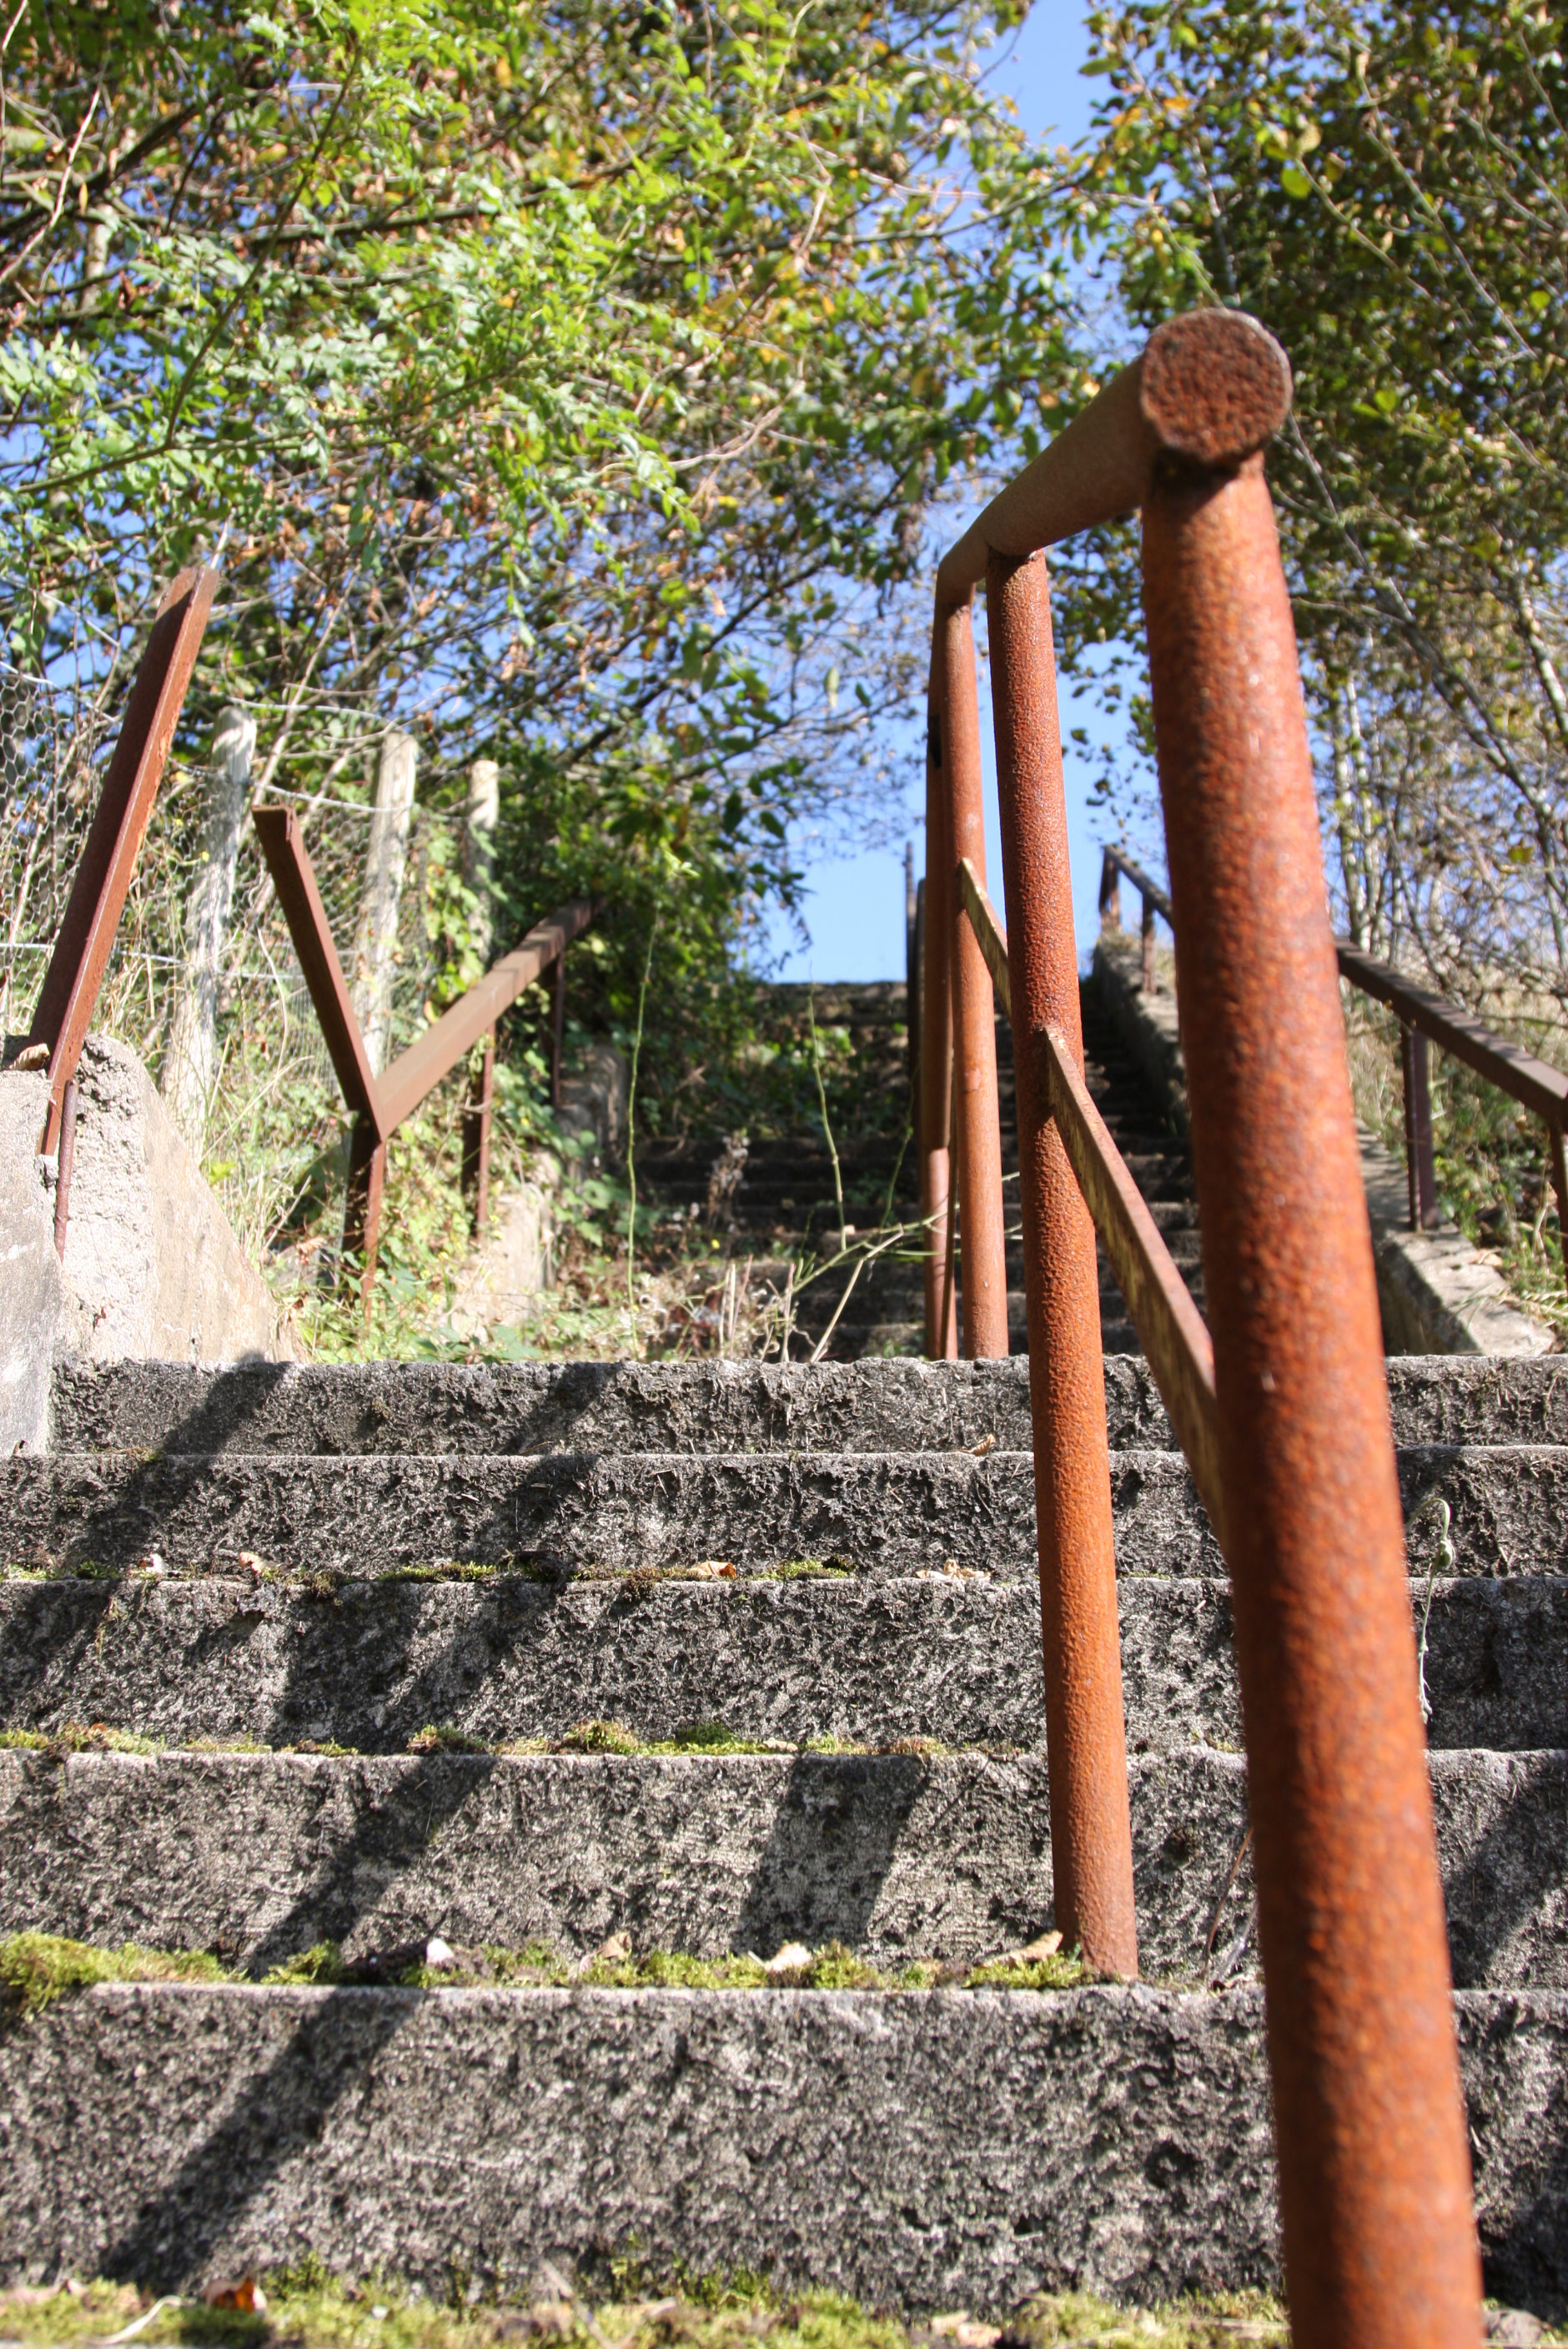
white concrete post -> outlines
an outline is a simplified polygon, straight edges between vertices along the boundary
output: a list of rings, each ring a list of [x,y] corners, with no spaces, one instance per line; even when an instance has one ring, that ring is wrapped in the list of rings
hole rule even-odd
[[[351,988],[353,1003],[374,1072],[383,1071],[389,1044],[400,898],[407,863],[417,770],[417,744],[411,736],[391,730],[383,738],[378,766],[375,810],[371,820],[361,912],[356,936]]]
[[[250,788],[256,738],[256,723],[243,709],[231,705],[222,710],[212,743],[213,773],[201,840],[200,861],[185,905],[185,960],[160,1074],[160,1092],[188,1144],[200,1158],[214,1074],[221,968],[230,921],[241,835]]]

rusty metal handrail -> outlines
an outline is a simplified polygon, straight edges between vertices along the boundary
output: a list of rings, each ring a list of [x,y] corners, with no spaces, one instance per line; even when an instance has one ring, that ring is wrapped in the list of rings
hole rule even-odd
[[[1059,1030],[1045,1030],[1047,1090],[1066,1150],[1111,1266],[1222,1550],[1225,1547],[1222,1497],[1218,1462],[1213,1352],[1210,1333],[1153,1218],[1074,1062]],[[992,977],[998,1000],[1012,1017],[1006,931],[967,859],[957,869],[961,902]]]
[[[47,1052],[49,1102],[40,1151],[50,1152],[58,1143],[66,1090],[72,1086],[219,580],[218,568],[199,564],[180,573],[165,590],[131,685],[122,723],[31,1024],[24,1057]],[[62,1241],[65,1219],[57,1216]]]
[[[1407,1157],[1412,1229],[1431,1228],[1439,1220],[1433,1161],[1428,1043],[1434,1043],[1541,1118],[1546,1126],[1553,1184],[1558,1205],[1560,1241],[1568,1262],[1568,1165],[1563,1134],[1568,1124],[1568,1076],[1488,1029],[1480,1020],[1435,992],[1422,988],[1347,940],[1335,940],[1339,973],[1351,986],[1393,1009],[1400,1020]]]
[[[1145,994],[1158,993],[1158,971],[1155,954],[1154,916],[1157,911],[1173,930],[1173,918],[1168,895],[1119,849],[1108,845],[1103,848],[1099,905],[1102,932],[1120,932],[1119,878],[1124,874],[1140,892],[1141,982]]]
[[[937,571],[932,668],[922,1194],[945,1212],[952,1100],[962,1164],[964,1123],[997,1117],[983,1069],[949,1084],[953,959],[964,923],[940,732],[976,585],[987,591],[1016,1071],[1057,1922],[1103,1972],[1136,1966],[1094,1224],[1078,1179],[1102,1171],[1070,1080],[1082,1063],[1046,547],[1073,533],[1140,511],[1152,708],[1178,957],[1192,1158],[1214,1357],[1212,1428],[1243,1700],[1287,2286],[1297,2349],[1456,2349],[1478,2337],[1480,2284],[1445,1927],[1377,1303],[1297,651],[1262,452],[1290,410],[1289,362],[1260,326],[1214,308],[1170,321],[1056,442],[988,506]],[[950,1351],[951,1334],[928,1320],[928,1351]]]
[[[368,1316],[377,1261],[387,1146],[394,1133],[477,1041],[492,1035],[499,1019],[523,991],[564,958],[567,947],[589,925],[594,909],[589,901],[575,900],[552,913],[469,989],[377,1078],[371,1066],[295,812],[278,805],[254,809],[255,827],[336,1075],[352,1118],[344,1247],[362,1261],[362,1297]],[[478,1225],[484,1223],[492,1099],[489,1054],[472,1110],[478,1131],[464,1154],[474,1161]]]

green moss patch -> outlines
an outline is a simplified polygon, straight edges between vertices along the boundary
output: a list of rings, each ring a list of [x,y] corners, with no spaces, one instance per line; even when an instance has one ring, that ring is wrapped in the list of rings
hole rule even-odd
[[[219,1961],[203,1952],[160,1952],[130,1943],[107,1949],[36,1931],[0,1937],[0,2010],[9,2020],[40,2012],[60,1999],[103,1982],[221,1982],[231,1978]]]
[[[606,2340],[626,2349],[1051,2349],[1091,2342],[1099,2349],[1231,2349],[1237,2342],[1287,2344],[1289,2326],[1279,2301],[1257,2292],[1204,2295],[1150,2309],[1120,2308],[1083,2294],[1043,2295],[1009,2317],[979,2322],[965,2311],[939,2312],[906,2324],[833,2292],[788,2292],[748,2272],[661,2275],[622,2259],[609,2261],[605,2296],[559,2298],[559,2280],[540,2276],[532,2300],[467,2302],[467,2279],[455,2271],[446,2298],[429,2297],[376,2272],[354,2281],[332,2277],[309,2255],[293,2267],[246,2281],[239,2297],[259,2300],[253,2311],[184,2298],[165,2302],[138,2338],[147,2344],[212,2344],[212,2349],[292,2349],[305,2341],[315,2349],[494,2349],[521,2343],[578,2349]],[[0,2292],[0,2325],[7,2338],[66,2349],[105,2337],[153,2309],[154,2297],[133,2285],[71,2281],[59,2286]]]

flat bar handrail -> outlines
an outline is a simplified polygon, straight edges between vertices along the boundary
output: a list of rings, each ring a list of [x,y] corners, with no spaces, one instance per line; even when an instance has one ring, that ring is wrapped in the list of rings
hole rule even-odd
[[[1166,892],[1121,851],[1108,844],[1102,850],[1102,883],[1100,895],[1100,908],[1102,914],[1110,895],[1106,877],[1113,870],[1126,877],[1140,892],[1145,902],[1161,915],[1170,927],[1174,931],[1174,918],[1170,898]]]
[[[1047,1030],[1047,1093],[1068,1159],[1114,1272],[1222,1551],[1225,1545],[1216,1421],[1213,1351],[1209,1331],[1136,1184],[1057,1030]],[[956,874],[960,899],[992,977],[999,1002],[1012,1019],[1006,930],[968,860],[963,860]]]
[[[354,1009],[297,816],[294,809],[266,805],[253,809],[253,822],[346,1105],[373,1125],[380,1141],[392,1130],[385,1123],[377,1083]]]
[[[501,958],[391,1064],[377,1082],[384,1133],[391,1133],[530,985],[535,983],[592,921],[593,907],[590,900],[574,900],[555,910],[529,931],[516,947]]]
[[[1289,414],[1293,385],[1288,359],[1274,338],[1244,313],[1214,309],[1186,314],[1158,328],[1140,357],[1110,379],[1075,420],[990,502],[940,564],[936,582],[937,603],[963,603],[985,577],[988,554],[1024,557],[1076,533],[1130,515],[1142,506],[1160,460],[1169,455],[1205,468],[1234,466],[1263,449]]]
[[[74,1079],[221,575],[215,566],[197,564],[180,572],[161,597],[148,641],[135,672],[119,735],[29,1030],[28,1047],[48,1049],[49,1104],[41,1149],[52,1147],[58,1134],[65,1087]]]
[[[498,1020],[525,989],[554,965],[563,967],[566,948],[593,917],[590,900],[572,900],[535,926],[377,1078],[371,1065],[296,814],[285,807],[262,806],[253,811],[254,823],[346,1103],[352,1114],[344,1244],[346,1253],[360,1257],[366,1319],[374,1284],[388,1142],[435,1086],[481,1038],[491,1038]],[[465,1143],[465,1162],[472,1158],[477,1174],[476,1224],[482,1227],[486,1202],[492,1071],[488,1061],[479,1099],[469,1107],[474,1129]]]
[[[1433,1042],[1534,1112],[1557,1133],[1568,1126],[1568,1076],[1519,1046],[1513,1045],[1444,997],[1422,988],[1346,939],[1335,940],[1340,974],[1354,987],[1394,1009],[1404,1023],[1426,1034]]]

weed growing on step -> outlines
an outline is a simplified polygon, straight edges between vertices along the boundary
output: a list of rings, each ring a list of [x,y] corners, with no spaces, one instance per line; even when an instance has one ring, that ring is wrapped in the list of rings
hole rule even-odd
[[[158,1741],[98,1723],[89,1724],[68,1721],[57,1729],[47,1731],[21,1728],[0,1731],[0,1750],[36,1751],[61,1756],[73,1753],[98,1751],[150,1755],[162,1750]]]

